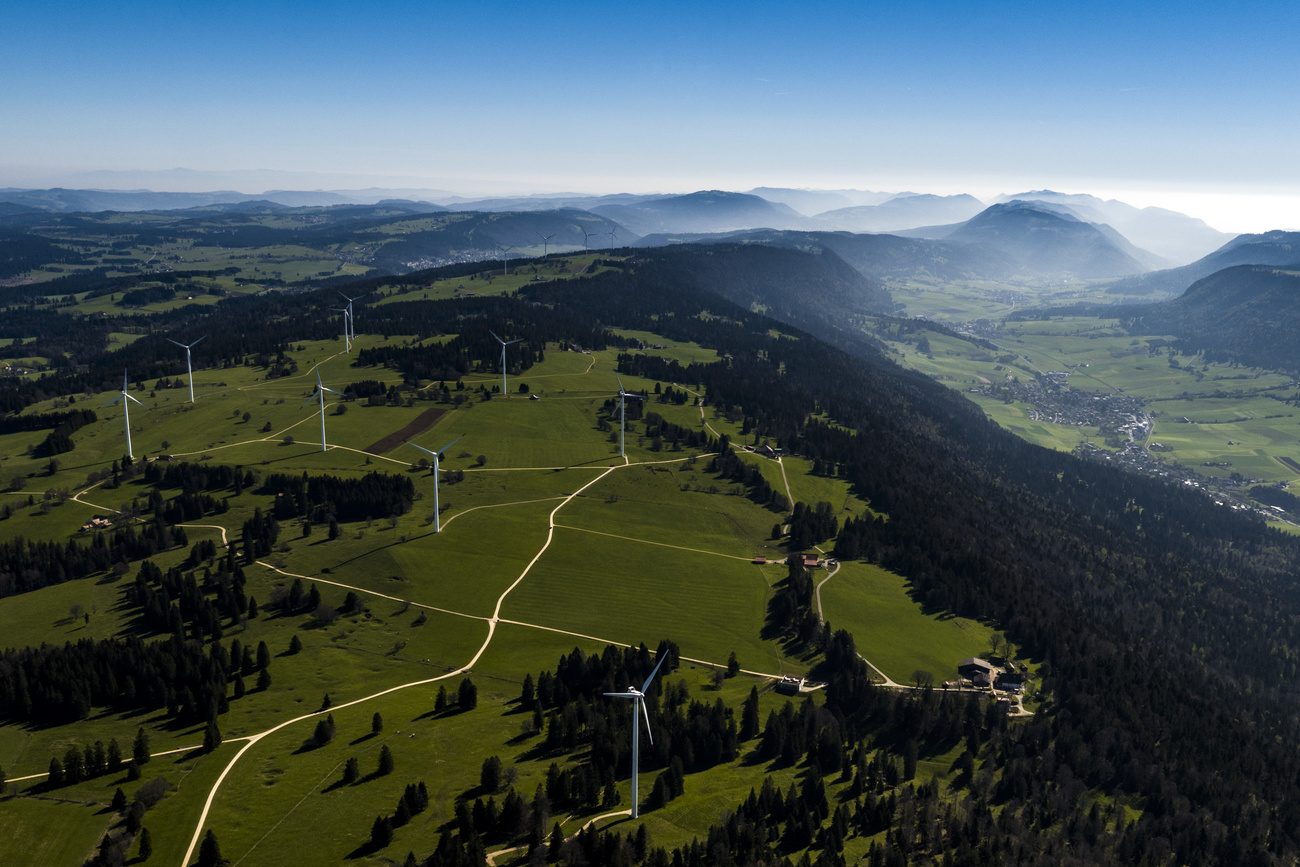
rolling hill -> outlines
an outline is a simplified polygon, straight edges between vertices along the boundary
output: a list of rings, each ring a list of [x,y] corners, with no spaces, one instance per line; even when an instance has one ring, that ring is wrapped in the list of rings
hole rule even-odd
[[[771,202],[758,196],[713,190],[655,199],[638,203],[599,205],[588,209],[593,213],[614,221],[638,235],[667,232],[723,232],[756,227],[779,228],[796,228],[806,223],[805,218],[788,206]]]
[[[1114,199],[1105,200],[1088,194],[1066,194],[1044,189],[997,197],[996,204],[1015,200],[1034,201],[1066,206],[1076,216],[1083,221],[1110,225],[1138,247],[1170,260],[1174,266],[1188,263],[1207,255],[1231,240],[1235,236],[1214,229],[1201,220],[1178,212],[1156,207],[1139,208]]]
[[[1212,253],[1185,266],[1131,277],[1118,281],[1108,290],[1115,294],[1138,296],[1153,296],[1153,300],[1180,296],[1195,282],[1216,272],[1237,265],[1256,265],[1285,266],[1300,263],[1300,232],[1276,230],[1259,234],[1244,234],[1234,238]]]
[[[984,209],[985,205],[974,197],[966,194],[943,196],[924,194],[898,196],[876,205],[867,205],[829,210],[816,215],[815,221],[827,229],[864,233],[891,232],[923,226],[961,222],[971,218]]]
[[[1284,269],[1258,265],[1238,265],[1223,269],[1194,283],[1181,297],[1155,305],[1134,309],[1127,321],[1130,331],[1152,334],[1173,334],[1179,338],[1178,348],[1190,353],[1204,352],[1209,359],[1235,361],[1257,367],[1300,373],[1300,268]]]
[[[1057,278],[1095,279],[1143,273],[1148,270],[1113,234],[1051,206],[1018,201],[991,206],[945,235],[948,241],[974,245],[1003,253],[1012,259],[1024,273],[1050,279]]]

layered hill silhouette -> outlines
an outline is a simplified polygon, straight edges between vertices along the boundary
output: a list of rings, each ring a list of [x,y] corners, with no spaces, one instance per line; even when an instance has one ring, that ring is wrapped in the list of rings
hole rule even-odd
[[[1240,265],[1286,266],[1300,263],[1300,232],[1275,230],[1259,234],[1244,234],[1236,237],[1212,253],[1185,266],[1132,277],[1116,282],[1110,289],[1111,293],[1133,296],[1151,296],[1153,300],[1180,296],[1196,281],[1229,267]]]
[[[1203,352],[1209,358],[1222,361],[1233,361],[1261,368],[1300,371],[1300,264],[1289,270],[1259,265],[1237,265],[1217,272],[1196,282],[1180,298],[1149,306],[1130,308],[1129,329],[1150,334],[1172,334],[1179,338],[1179,348],[1191,352]]]
[[[797,228],[804,224],[805,218],[790,207],[753,195],[712,190],[625,204],[605,204],[589,208],[590,212],[617,222],[639,236],[659,232],[722,232],[756,227],[783,228]]]
[[[945,196],[917,194],[898,196],[876,205],[867,205],[830,210],[816,215],[815,221],[828,229],[870,233],[889,232],[930,225],[961,222],[972,218],[985,208],[984,203],[972,196],[964,194]]]
[[[1098,279],[1144,273],[1152,268],[1156,260],[1134,246],[1109,226],[1085,222],[1063,208],[1049,204],[1016,200],[991,206],[965,222],[954,226],[939,226],[915,230],[906,234],[980,246],[1007,255],[1024,274],[1048,278]]]
[[[995,201],[1000,204],[1016,200],[1040,202],[1063,206],[1083,221],[1111,226],[1138,247],[1170,260],[1172,265],[1182,265],[1196,260],[1216,250],[1232,239],[1234,235],[1213,229],[1203,221],[1174,211],[1156,207],[1138,208],[1114,199],[1105,200],[1088,194],[1066,194],[1048,190],[1038,190],[1000,197]]]

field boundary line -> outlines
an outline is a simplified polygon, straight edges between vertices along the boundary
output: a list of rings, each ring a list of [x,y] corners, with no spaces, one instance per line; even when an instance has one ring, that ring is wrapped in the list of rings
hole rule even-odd
[[[559,528],[600,535],[633,542],[702,554],[739,560],[752,563],[754,558],[727,554],[648,540],[568,525],[555,525]]]

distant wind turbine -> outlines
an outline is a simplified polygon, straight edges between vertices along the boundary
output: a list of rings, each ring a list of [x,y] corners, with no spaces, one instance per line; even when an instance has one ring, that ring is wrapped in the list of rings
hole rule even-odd
[[[590,237],[596,233],[592,232],[588,232],[583,228],[579,226],[579,230],[583,233],[584,237],[584,251],[589,250],[589,246],[588,242]]]
[[[194,396],[192,379],[191,356],[191,348],[206,338],[207,334],[189,344],[183,344],[169,338],[164,338],[175,345],[185,349],[187,362],[187,378],[189,387],[190,403],[194,404]]]
[[[639,731],[642,717],[645,721],[648,738],[652,747],[653,743],[648,714],[644,704],[645,694],[660,667],[668,657],[666,650],[639,691],[633,687],[622,693],[603,693],[608,697],[633,699],[632,769],[631,788],[631,818],[636,819],[639,814],[638,782],[639,760]]]
[[[501,343],[501,357],[502,387],[501,392],[504,397],[507,393],[506,388],[506,346],[521,341],[521,338],[509,341],[505,341],[490,330],[489,331],[496,340]]]
[[[128,381],[125,368],[122,390],[119,396],[105,403],[101,407],[108,406],[121,401],[124,409],[124,415],[127,445],[128,457],[134,459],[129,423],[129,403],[134,402],[148,410],[152,409],[128,393]]]
[[[624,446],[626,403],[627,399],[643,399],[642,395],[626,392],[620,378],[616,377],[619,383],[619,401],[616,409],[620,414],[620,456],[625,458]]]
[[[510,250],[514,249],[513,246],[497,244],[498,249],[503,253],[503,276],[508,276],[508,255],[506,255]]]
[[[355,341],[355,314],[353,310],[353,302],[368,293],[353,297],[348,296],[340,291],[339,294],[349,302],[346,307],[347,313],[347,319],[351,338]]]
[[[328,392],[337,395],[342,395],[337,391],[324,386],[322,382],[317,367],[316,372],[316,376],[318,384],[317,391],[301,405],[305,406],[313,400],[319,399],[322,448],[322,452],[326,451],[325,418],[325,414],[324,393]]]
[[[343,335],[345,339],[345,352],[350,353],[350,321],[351,317],[348,308],[328,308],[334,312],[339,312],[343,314],[343,325],[344,323]]]
[[[543,235],[538,231],[539,236],[543,239],[544,243],[544,252],[543,257],[545,258],[547,254],[548,250],[548,244],[549,240],[555,236],[554,232],[550,235]]]
[[[610,239],[610,249],[613,249],[614,243],[615,242],[616,228],[612,228],[609,233]]]
[[[463,434],[436,452],[408,441],[403,441],[433,457],[432,472],[434,479],[434,515],[435,533],[440,532],[440,517],[438,493],[440,460],[442,453],[463,438]]]

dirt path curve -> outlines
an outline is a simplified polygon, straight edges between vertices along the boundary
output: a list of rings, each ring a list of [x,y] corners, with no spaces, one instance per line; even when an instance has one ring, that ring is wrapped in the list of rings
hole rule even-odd
[[[228,763],[214,783],[205,801],[192,838],[181,863],[181,867],[189,865],[200,839],[210,809],[226,777],[244,755],[263,738],[302,720],[309,719],[322,713],[345,709],[401,690],[433,683],[460,675],[473,667],[490,646],[499,620],[500,610],[507,596],[519,585],[550,546],[554,536],[554,517],[557,512],[588,488],[616,469],[611,467],[569,495],[553,509],[548,518],[549,529],[546,541],[514,582],[502,592],[497,601],[493,615],[488,621],[488,633],[479,649],[465,665],[458,669],[435,677],[404,683],[352,701],[334,705],[329,709],[304,714],[282,722],[249,738],[245,744]]]
[[[781,456],[777,456],[777,462],[781,470],[783,481],[787,495],[787,500],[792,510],[794,506],[795,501],[792,495],[785,469]]]
[[[705,417],[703,398],[700,399],[697,405],[700,411],[701,421],[704,427],[716,437],[720,440],[721,436],[707,421]]]
[[[627,809],[604,814],[591,818],[572,834],[565,837],[566,842],[572,840],[593,824],[604,819],[620,816],[631,816],[631,810]],[[528,846],[516,846],[485,855],[488,867],[496,867],[496,858],[514,854],[526,850]]]
[[[81,498],[104,482],[100,481],[71,496],[70,499],[81,504],[94,508],[116,513],[121,511],[111,507],[95,504]]]
[[[825,619],[821,597],[821,588],[840,570],[840,565],[837,561],[834,567],[827,570],[826,576],[816,584],[815,591],[815,597],[819,619],[824,623]]]
[[[221,535],[223,547],[229,547],[226,528],[220,525],[188,523],[177,525],[182,527],[193,528],[215,529],[219,531]]]

